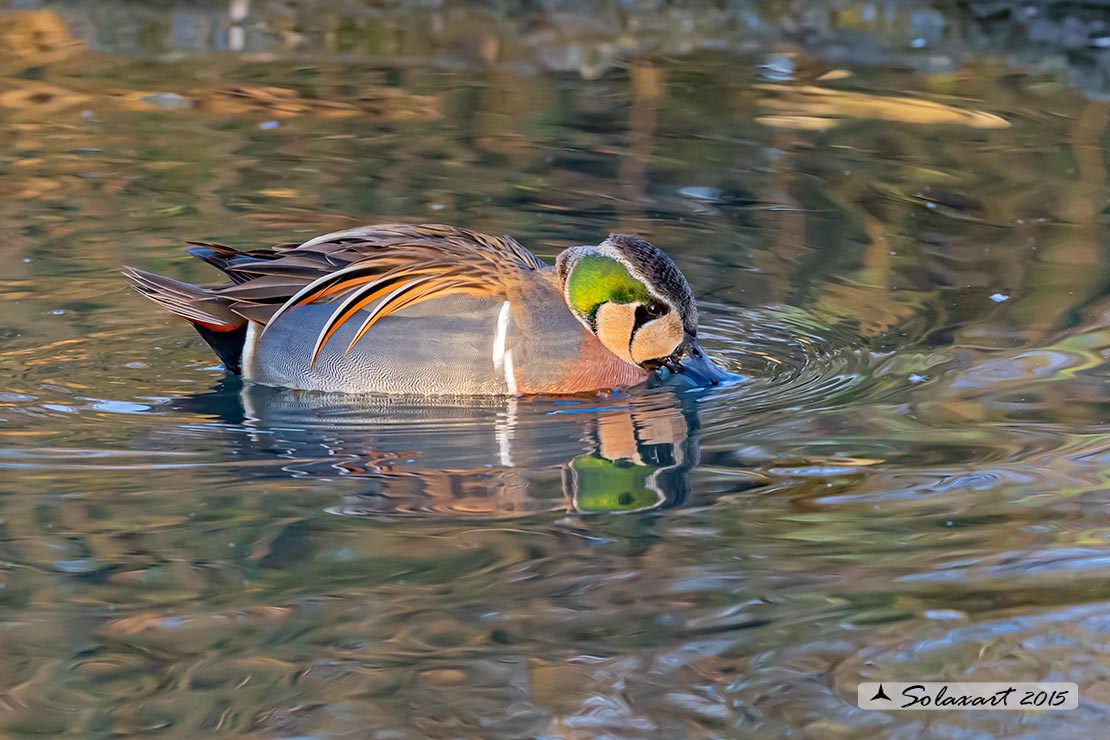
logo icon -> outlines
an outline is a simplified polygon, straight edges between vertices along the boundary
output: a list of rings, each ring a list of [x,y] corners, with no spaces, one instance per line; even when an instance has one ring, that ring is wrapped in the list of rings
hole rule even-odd
[[[888,701],[891,701],[890,697],[885,693],[882,682],[881,684],[880,682],[877,692],[872,696],[870,700],[873,701],[881,699]]]

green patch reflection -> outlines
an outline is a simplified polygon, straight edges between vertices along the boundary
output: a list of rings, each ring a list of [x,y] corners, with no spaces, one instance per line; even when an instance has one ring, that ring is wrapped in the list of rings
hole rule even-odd
[[[637,464],[629,460],[609,460],[593,455],[583,455],[574,459],[570,464],[573,487],[572,491],[574,508],[580,513],[631,512],[653,509],[663,504],[666,498],[653,484],[653,479],[659,468],[653,466]]]

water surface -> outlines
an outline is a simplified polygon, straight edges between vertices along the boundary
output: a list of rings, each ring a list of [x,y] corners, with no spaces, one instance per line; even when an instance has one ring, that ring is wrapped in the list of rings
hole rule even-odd
[[[1107,106],[1065,70],[1039,70],[936,30],[956,21],[932,11],[827,11],[826,35],[785,45],[790,23],[760,6],[670,21],[630,7],[590,20],[555,8],[501,17],[448,4],[415,11],[323,2],[317,15],[263,3],[239,24],[241,6],[0,3],[0,371],[0,726],[5,737],[482,738],[1097,737],[1109,714],[1110,557],[1108,391]],[[544,258],[618,230],[651,238],[679,261],[700,299],[705,347],[742,379],[714,390],[668,382],[599,398],[429,401],[289,394],[228,379],[198,336],[126,289],[117,271],[124,262],[203,283],[217,276],[181,250],[186,238],[250,247],[294,240],[366,222],[444,222],[516,237]],[[855,684],[875,680],[1075,680],[1083,700],[1073,713],[872,714],[854,708]]]

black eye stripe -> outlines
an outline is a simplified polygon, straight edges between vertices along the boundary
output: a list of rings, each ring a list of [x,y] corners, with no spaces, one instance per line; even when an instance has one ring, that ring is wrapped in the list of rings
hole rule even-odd
[[[668,313],[669,309],[663,304],[657,302],[653,302],[648,304],[641,304],[637,305],[634,316],[634,327],[637,329],[647,323]]]

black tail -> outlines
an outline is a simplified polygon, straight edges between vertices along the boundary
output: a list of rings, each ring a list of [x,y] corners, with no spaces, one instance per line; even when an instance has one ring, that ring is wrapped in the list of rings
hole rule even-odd
[[[232,328],[218,330],[197,323],[191,322],[198,333],[208,344],[218,356],[228,371],[237,374],[242,374],[241,362],[247,333],[247,322]]]

